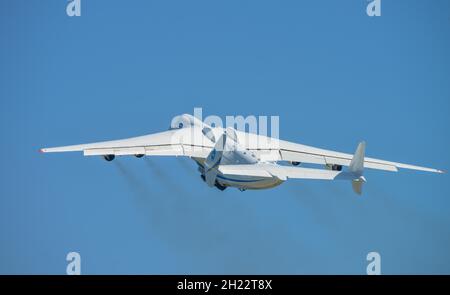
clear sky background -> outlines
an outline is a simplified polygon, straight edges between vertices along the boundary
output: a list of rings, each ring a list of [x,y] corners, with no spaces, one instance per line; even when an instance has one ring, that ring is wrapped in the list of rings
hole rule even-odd
[[[271,190],[241,192],[233,188],[222,192],[207,187],[201,180],[192,160],[177,158],[121,158],[110,163],[98,157],[83,157],[81,153],[39,154],[38,148],[131,137],[166,130],[174,115],[193,112],[193,107],[202,107],[204,115],[280,115],[280,137],[286,140],[352,153],[360,140],[367,140],[367,156],[443,169],[449,168],[450,54],[450,1],[382,0],[382,17],[369,18],[364,11],[368,1],[232,1],[228,0],[150,1],[102,1],[82,0],[82,17],[67,17],[65,0],[0,0],[0,110],[1,114],[0,175],[0,274],[65,274],[67,252],[80,252],[83,274],[365,274],[367,253],[375,250],[381,254],[382,274],[450,274],[450,197],[449,176],[408,171],[396,173],[367,170],[364,196],[359,197],[353,193],[350,183],[293,180]]]

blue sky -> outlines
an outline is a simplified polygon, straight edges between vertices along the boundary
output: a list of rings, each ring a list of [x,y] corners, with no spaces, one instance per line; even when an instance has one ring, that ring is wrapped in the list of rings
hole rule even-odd
[[[207,187],[201,180],[192,161],[178,158],[121,158],[110,163],[96,157],[85,157],[77,153],[43,155],[37,152],[38,148],[129,137],[166,130],[173,116],[182,113],[192,113],[194,107],[202,107],[204,115],[280,115],[280,137],[287,140],[352,153],[360,140],[366,140],[368,156],[444,169],[449,168],[450,26],[450,1],[382,1],[382,17],[369,18],[364,11],[368,1],[154,1],[82,1],[82,16],[71,18],[65,14],[66,0],[37,1],[8,0],[0,2],[0,101],[1,107],[0,274],[65,274],[67,252],[80,252],[82,274],[365,274],[367,252],[376,251],[381,255],[382,274],[450,274],[450,199],[449,176],[407,171],[398,174],[367,170],[364,196],[356,196],[347,182],[291,181],[271,190],[241,192],[233,188],[222,192]]]

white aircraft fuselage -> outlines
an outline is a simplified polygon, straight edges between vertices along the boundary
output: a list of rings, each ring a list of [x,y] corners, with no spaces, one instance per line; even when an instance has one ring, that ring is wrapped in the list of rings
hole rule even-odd
[[[263,177],[243,175],[235,175],[231,176],[225,175],[219,172],[216,181],[215,185],[218,189],[222,190],[228,187],[233,187],[237,188],[242,191],[249,189],[265,189],[272,188],[279,185],[285,181],[273,176],[271,177]],[[204,171],[204,159],[196,159],[192,159],[198,164],[202,179],[205,180]],[[248,164],[254,164],[254,162],[249,162],[243,161],[239,163]],[[239,157],[243,155],[241,151],[233,153],[238,154],[242,154],[236,156]]]

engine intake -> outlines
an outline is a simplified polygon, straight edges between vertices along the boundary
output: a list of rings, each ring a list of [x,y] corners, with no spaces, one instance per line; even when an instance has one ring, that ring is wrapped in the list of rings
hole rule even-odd
[[[114,154],[108,154],[110,155],[105,155],[103,156],[106,161],[110,161],[114,160],[115,156]]]

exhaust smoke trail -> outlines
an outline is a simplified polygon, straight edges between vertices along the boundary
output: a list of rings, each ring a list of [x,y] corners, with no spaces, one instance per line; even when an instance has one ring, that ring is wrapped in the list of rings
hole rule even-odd
[[[188,174],[197,173],[197,170],[192,166],[188,163],[187,159],[181,157],[177,157],[177,159],[180,165]]]
[[[137,192],[140,197],[147,197],[151,195],[151,193],[145,185],[130,171],[124,166],[124,164],[117,159],[117,160],[113,162],[119,171],[121,175],[125,178],[132,188]]]
[[[305,183],[292,185],[288,184],[290,194],[299,202],[303,209],[311,211],[311,216],[313,216],[314,222],[318,224],[323,228],[330,231],[334,231],[336,228],[336,215],[333,210],[333,207],[330,203],[329,196],[325,197],[315,192]]]
[[[113,162],[119,172],[123,177],[126,181],[129,187],[132,191],[138,210],[142,212],[151,227],[157,226],[162,220],[163,208],[162,204],[158,204],[153,201],[157,195],[157,194],[151,191],[144,182],[143,182],[127,167],[120,161],[117,159]]]
[[[164,184],[165,188],[170,190],[174,193],[179,194],[188,194],[188,192],[184,190],[181,186],[162,170],[160,166],[159,168],[156,163],[147,158],[144,159],[144,160],[147,166],[158,179],[162,184]]]
[[[235,190],[229,191],[227,198],[223,197],[224,193],[212,188],[197,191],[195,196],[182,187],[175,184],[177,180],[167,173],[156,162],[146,158],[144,164],[151,172],[154,180],[145,181],[137,177],[123,162],[117,161],[116,166],[120,173],[127,181],[137,198],[140,211],[145,215],[150,222],[150,234],[155,235],[167,244],[170,249],[184,257],[192,257],[192,263],[209,265],[211,259],[222,266],[221,271],[232,272],[239,268],[242,273],[254,273],[257,269],[264,270],[261,261],[270,262],[273,267],[272,272],[283,273],[287,268],[295,271],[299,271],[298,260],[304,265],[314,266],[314,256],[309,255],[311,251],[305,243],[288,230],[289,226],[284,221],[261,225],[255,217],[254,206],[241,201],[242,193]],[[287,245],[293,245],[302,250],[292,254],[286,255]],[[156,192],[150,189],[151,186],[162,187],[166,192]],[[266,236],[268,230],[273,233],[270,237]]]
[[[159,184],[162,184],[164,188],[167,192],[163,194],[157,200],[164,198],[167,204],[166,213],[162,227],[167,242],[178,251],[184,251],[204,253],[214,250],[220,243],[222,234],[220,228],[214,225],[217,221],[210,212],[211,208],[210,202],[220,201],[209,195],[199,196],[194,196],[187,191],[184,187],[180,186],[174,178],[166,173],[155,161],[145,158],[144,160],[146,166],[156,178]],[[212,194],[218,194],[214,191],[211,191]]]

